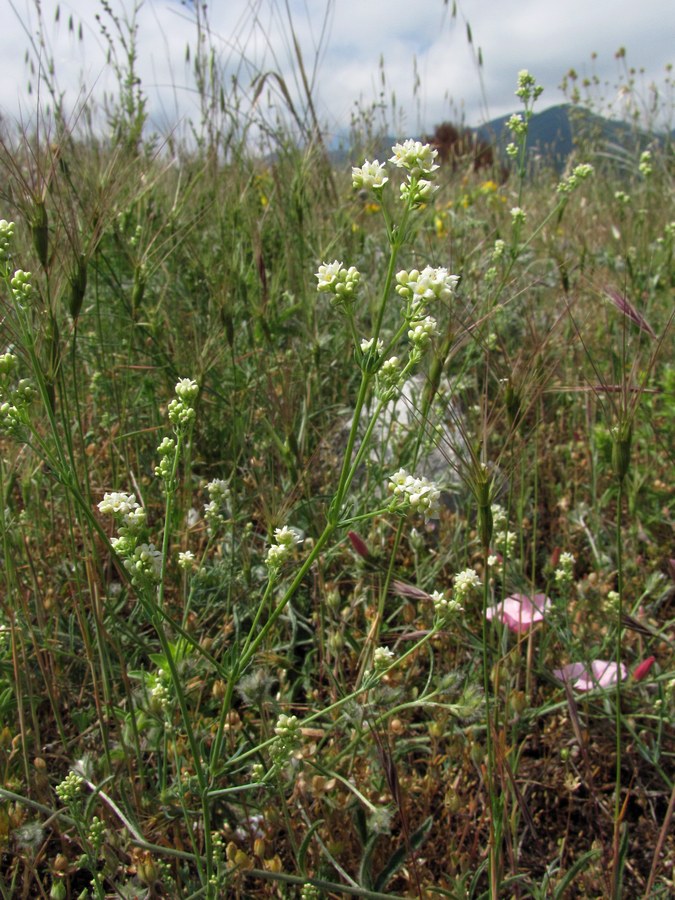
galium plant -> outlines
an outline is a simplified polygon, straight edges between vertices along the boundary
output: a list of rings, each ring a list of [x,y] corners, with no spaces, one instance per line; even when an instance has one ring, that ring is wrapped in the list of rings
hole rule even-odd
[[[82,890],[226,896],[299,892],[373,897],[446,892],[449,896],[610,894],[615,825],[630,864],[620,875],[637,896],[667,882],[667,807],[673,691],[669,674],[667,540],[667,453],[637,412],[648,406],[664,435],[672,431],[668,372],[650,355],[630,435],[597,424],[596,403],[613,392],[580,390],[584,342],[599,369],[608,356],[607,328],[618,310],[646,344],[662,334],[673,230],[636,217],[653,198],[664,170],[655,147],[650,172],[620,184],[630,203],[582,164],[555,178],[531,180],[524,156],[518,181],[473,188],[439,176],[434,149],[414,140],[396,144],[389,159],[355,167],[343,202],[313,182],[316,159],[286,143],[269,166],[239,148],[238,166],[221,165],[217,153],[165,167],[140,142],[131,141],[128,186],[111,192],[95,230],[71,235],[88,252],[74,307],[61,292],[68,220],[63,166],[55,165],[43,215],[0,225],[7,337],[0,362],[3,420],[0,511],[4,589],[0,603],[0,799],[15,860],[7,866],[8,890]],[[424,386],[410,453],[370,466],[369,453],[387,409],[414,375]],[[605,510],[615,511],[618,472],[625,484],[623,590],[618,585]],[[648,311],[622,294],[602,306],[588,282],[623,269],[633,291],[650,291]],[[426,439],[451,441],[452,490],[418,466]],[[91,770],[70,801],[53,790],[74,769],[87,748]],[[517,147],[538,91],[533,79],[518,77],[526,113],[512,127]],[[343,446],[333,439],[335,408],[356,405]],[[607,801],[610,766],[622,804],[617,817]],[[131,135],[143,106],[134,106],[121,133]],[[619,667],[614,625],[623,609]],[[624,734],[619,763],[611,723]],[[363,469],[378,489],[361,490]],[[652,374],[662,393],[647,393]],[[227,146],[214,132],[208,147]]]

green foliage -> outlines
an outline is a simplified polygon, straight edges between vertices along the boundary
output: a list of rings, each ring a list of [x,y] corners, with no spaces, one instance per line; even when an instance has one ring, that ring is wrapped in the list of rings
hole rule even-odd
[[[674,381],[672,358],[673,227],[667,203],[673,175],[667,153],[635,157],[618,182],[615,169],[528,177],[523,154],[537,85],[519,75],[526,118],[513,126],[518,175],[504,184],[434,171],[431,151],[400,145],[386,177],[363,166],[356,195],[344,170],[332,170],[312,124],[302,143],[282,125],[266,131],[271,154],[252,152],[246,127],[210,93],[219,75],[202,45],[195,64],[203,92],[198,141],[163,154],[144,130],[147,107],[135,74],[135,19],[117,20],[105,3],[120,93],[108,114],[108,135],[74,134],[59,117],[53,141],[25,133],[2,144],[2,215],[0,230],[3,347],[0,359],[0,767],[0,839],[13,853],[0,875],[5,892],[135,892],[270,897],[282,886],[368,897],[430,894],[484,896],[514,887],[528,896],[592,895],[667,890],[669,873],[645,847],[673,848],[662,821],[672,788],[672,584]],[[569,662],[613,661],[630,671],[653,654],[653,670],[579,697],[551,674]],[[500,625],[500,603],[548,595],[533,626],[519,630]],[[32,818],[40,822],[41,853],[24,837]],[[435,460],[443,494],[421,468]],[[450,259],[459,284],[440,267]]]

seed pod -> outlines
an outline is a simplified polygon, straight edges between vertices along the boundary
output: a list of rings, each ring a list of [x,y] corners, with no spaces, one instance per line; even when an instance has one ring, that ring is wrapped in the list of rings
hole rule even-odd
[[[48,217],[45,205],[42,200],[37,200],[34,204],[31,220],[31,229],[33,245],[39,260],[43,268],[47,268],[48,262]]]
[[[632,438],[632,425],[625,423],[616,426],[612,431],[613,444],[612,445],[612,462],[615,474],[620,482],[623,481],[630,467],[630,457]]]
[[[137,266],[134,273],[134,280],[132,292],[132,311],[134,315],[137,312],[142,303],[144,295],[146,283],[145,271],[143,266]]]
[[[69,277],[69,281],[71,290],[70,305],[70,313],[75,322],[79,316],[82,306],[86,290],[87,282],[87,263],[84,254],[80,254],[77,259],[74,268]]]

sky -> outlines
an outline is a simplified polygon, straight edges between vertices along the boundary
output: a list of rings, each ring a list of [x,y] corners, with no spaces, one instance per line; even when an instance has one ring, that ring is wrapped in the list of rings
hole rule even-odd
[[[619,90],[628,66],[636,69],[637,95],[648,104],[651,83],[667,94],[666,65],[675,62],[675,2],[664,0],[456,0],[456,16],[452,14],[453,0],[242,0],[210,0],[207,11],[214,58],[227,92],[234,76],[241,89],[242,111],[254,96],[256,74],[267,72],[280,74],[298,108],[305,108],[293,39],[298,41],[319,121],[328,137],[344,135],[353,116],[374,119],[375,126],[399,137],[420,136],[445,120],[477,125],[520,108],[514,93],[519,70],[528,69],[544,87],[538,110],[566,101],[559,84],[571,68],[582,78],[597,76],[601,85],[594,92],[600,112],[611,102],[617,115],[625,101]],[[186,130],[186,121],[199,116],[193,69],[197,34],[193,3],[176,0],[108,0],[118,19],[130,18],[137,5],[138,68],[153,128],[164,134],[171,129]],[[67,108],[74,109],[85,94],[101,102],[105,92],[117,92],[114,68],[106,59],[107,46],[101,24],[113,35],[116,27],[99,0],[41,0],[44,47],[42,60],[53,58],[58,92],[64,92]],[[40,44],[35,0],[1,0],[10,7],[1,20],[0,55],[4,62],[0,90],[0,114],[7,120],[33,121],[39,80],[29,67],[36,65]],[[270,117],[285,106],[271,74],[257,101],[257,110]],[[615,59],[619,47],[627,49],[624,61]]]

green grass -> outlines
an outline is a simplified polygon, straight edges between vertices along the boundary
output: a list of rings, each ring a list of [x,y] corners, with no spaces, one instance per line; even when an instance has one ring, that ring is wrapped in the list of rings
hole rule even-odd
[[[280,128],[269,136],[273,157],[248,152],[243,133],[211,125],[207,140],[169,156],[142,136],[143,94],[123,91],[107,137],[72,132],[58,115],[52,132],[23,133],[2,141],[1,214],[16,225],[3,254],[0,465],[2,582],[0,609],[0,889],[4,896],[165,896],[666,897],[671,891],[673,788],[673,445],[674,441],[672,149],[664,146],[620,169],[586,149],[595,172],[561,191],[552,172],[526,178],[524,160],[502,185],[483,174],[437,171],[433,198],[419,205],[400,202],[402,171],[390,165],[383,191],[355,193],[348,171],[330,169],[320,141],[299,144]],[[377,336],[425,385],[396,459],[369,458],[367,441],[377,442],[384,359],[360,346]],[[462,276],[453,295],[427,304],[438,331],[424,352],[410,354],[411,305],[395,291],[397,272],[429,265]],[[414,473],[429,442],[447,455],[446,501],[430,521],[388,495],[385,484],[401,465]],[[485,618],[486,610],[514,593],[551,597],[545,620],[519,635]],[[619,661],[630,673],[621,683],[587,693],[565,688],[552,674],[565,663]],[[338,258],[362,273],[355,303],[317,290],[317,267]],[[112,491],[132,494],[145,517],[125,530],[98,505]],[[156,547],[158,571],[124,565],[142,543]],[[277,567],[267,555],[284,525],[297,530]],[[481,586],[463,590],[453,578],[472,568]],[[561,552],[575,554],[568,577],[556,576]],[[656,662],[642,681],[629,675],[652,654]],[[180,378],[195,379],[181,400],[173,391]],[[30,271],[28,292],[13,278],[17,270]],[[526,117],[535,98],[521,78]]]

